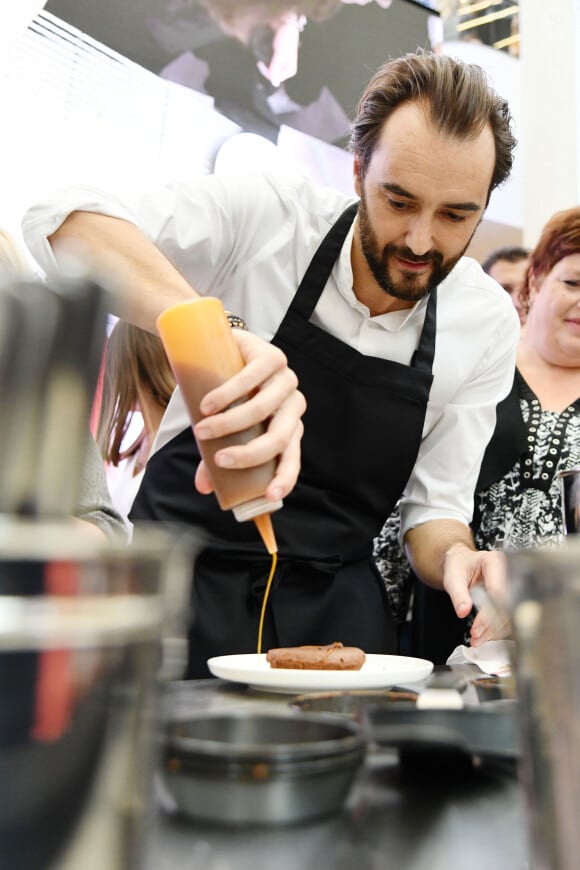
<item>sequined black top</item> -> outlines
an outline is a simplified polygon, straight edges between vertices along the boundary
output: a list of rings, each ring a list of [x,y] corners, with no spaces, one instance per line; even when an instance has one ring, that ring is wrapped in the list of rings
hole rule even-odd
[[[519,549],[535,546],[539,544],[560,543],[563,535],[561,493],[558,472],[580,466],[580,398],[561,412],[542,410],[540,402],[518,371],[516,378],[521,416],[526,428],[526,449],[504,476],[476,495],[473,529],[476,544],[479,549]]]

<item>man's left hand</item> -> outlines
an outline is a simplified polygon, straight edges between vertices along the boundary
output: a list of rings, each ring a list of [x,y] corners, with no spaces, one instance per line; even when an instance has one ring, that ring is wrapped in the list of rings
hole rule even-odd
[[[445,556],[443,583],[443,587],[450,597],[457,616],[461,618],[467,617],[475,604],[478,610],[470,630],[471,644],[474,648],[481,646],[488,640],[505,638],[510,634],[511,627],[506,608],[507,577],[505,557],[501,551],[475,551],[460,543],[451,547]]]

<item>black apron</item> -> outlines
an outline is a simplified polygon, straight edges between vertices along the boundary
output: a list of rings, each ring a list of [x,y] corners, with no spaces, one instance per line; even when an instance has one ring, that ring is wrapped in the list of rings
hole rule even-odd
[[[321,243],[272,342],[284,351],[307,400],[302,446],[302,464],[298,483],[280,510],[272,515],[278,547],[279,562],[265,620],[262,647],[340,642],[361,647],[370,653],[396,653],[397,641],[385,590],[372,557],[372,542],[403,491],[415,463],[421,440],[431,383],[436,331],[436,291],[430,294],[419,344],[410,365],[363,355],[309,321],[326,284],[357,211],[355,203],[344,212]],[[194,573],[193,622],[190,634],[188,678],[207,676],[206,659],[213,655],[254,652],[256,648],[259,614],[270,561],[253,522],[237,523],[230,512],[221,512],[214,497],[200,496],[192,481],[200,457],[192,432],[188,427],[149,459],[144,479],[131,512],[132,520],[150,519],[199,525],[205,531],[207,547],[197,559]]]

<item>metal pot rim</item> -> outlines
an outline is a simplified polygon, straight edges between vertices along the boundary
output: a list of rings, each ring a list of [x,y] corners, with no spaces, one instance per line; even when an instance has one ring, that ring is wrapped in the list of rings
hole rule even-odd
[[[282,763],[287,760],[294,762],[337,757],[363,748],[366,743],[366,736],[361,725],[339,714],[327,714],[290,712],[282,714],[223,711],[210,713],[193,714],[170,723],[166,739],[167,750],[178,754],[181,758],[237,761],[249,763],[265,762],[270,763]],[[172,733],[170,728],[194,721],[209,722],[224,719],[237,721],[256,720],[294,722],[299,728],[303,725],[324,725],[342,730],[342,735],[299,741],[286,740],[276,743],[220,740],[202,737],[185,736]]]

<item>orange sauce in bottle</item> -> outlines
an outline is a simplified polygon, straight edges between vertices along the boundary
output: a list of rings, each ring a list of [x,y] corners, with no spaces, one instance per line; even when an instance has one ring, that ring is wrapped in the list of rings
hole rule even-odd
[[[161,314],[157,321],[160,336],[182,394],[192,425],[204,418],[199,406],[202,399],[208,392],[224,383],[243,368],[243,360],[220,300],[213,297],[201,297],[172,307]],[[214,456],[219,449],[235,444],[245,444],[265,431],[264,425],[255,425],[241,432],[208,440],[199,441],[198,446],[213,483],[215,494],[222,509],[232,509],[240,521],[282,507],[282,502],[272,503],[264,499],[264,494],[275,473],[275,459],[253,468],[237,469],[225,469],[215,465]]]
[[[208,392],[219,386],[243,368],[243,360],[220,299],[213,297],[201,297],[170,307],[157,318],[157,327],[193,426],[201,420],[200,402]],[[245,444],[263,432],[264,425],[255,425],[239,433],[198,442],[198,447],[211,478],[217,500],[223,510],[231,509],[238,520],[253,519],[268,551],[272,556],[272,564],[263,601],[258,634],[258,652],[261,652],[261,637],[266,606],[277,562],[277,546],[270,514],[282,506],[282,502],[269,503],[264,494],[275,473],[275,460],[256,467],[241,469],[224,469],[216,465],[214,458],[216,451],[233,444]]]

